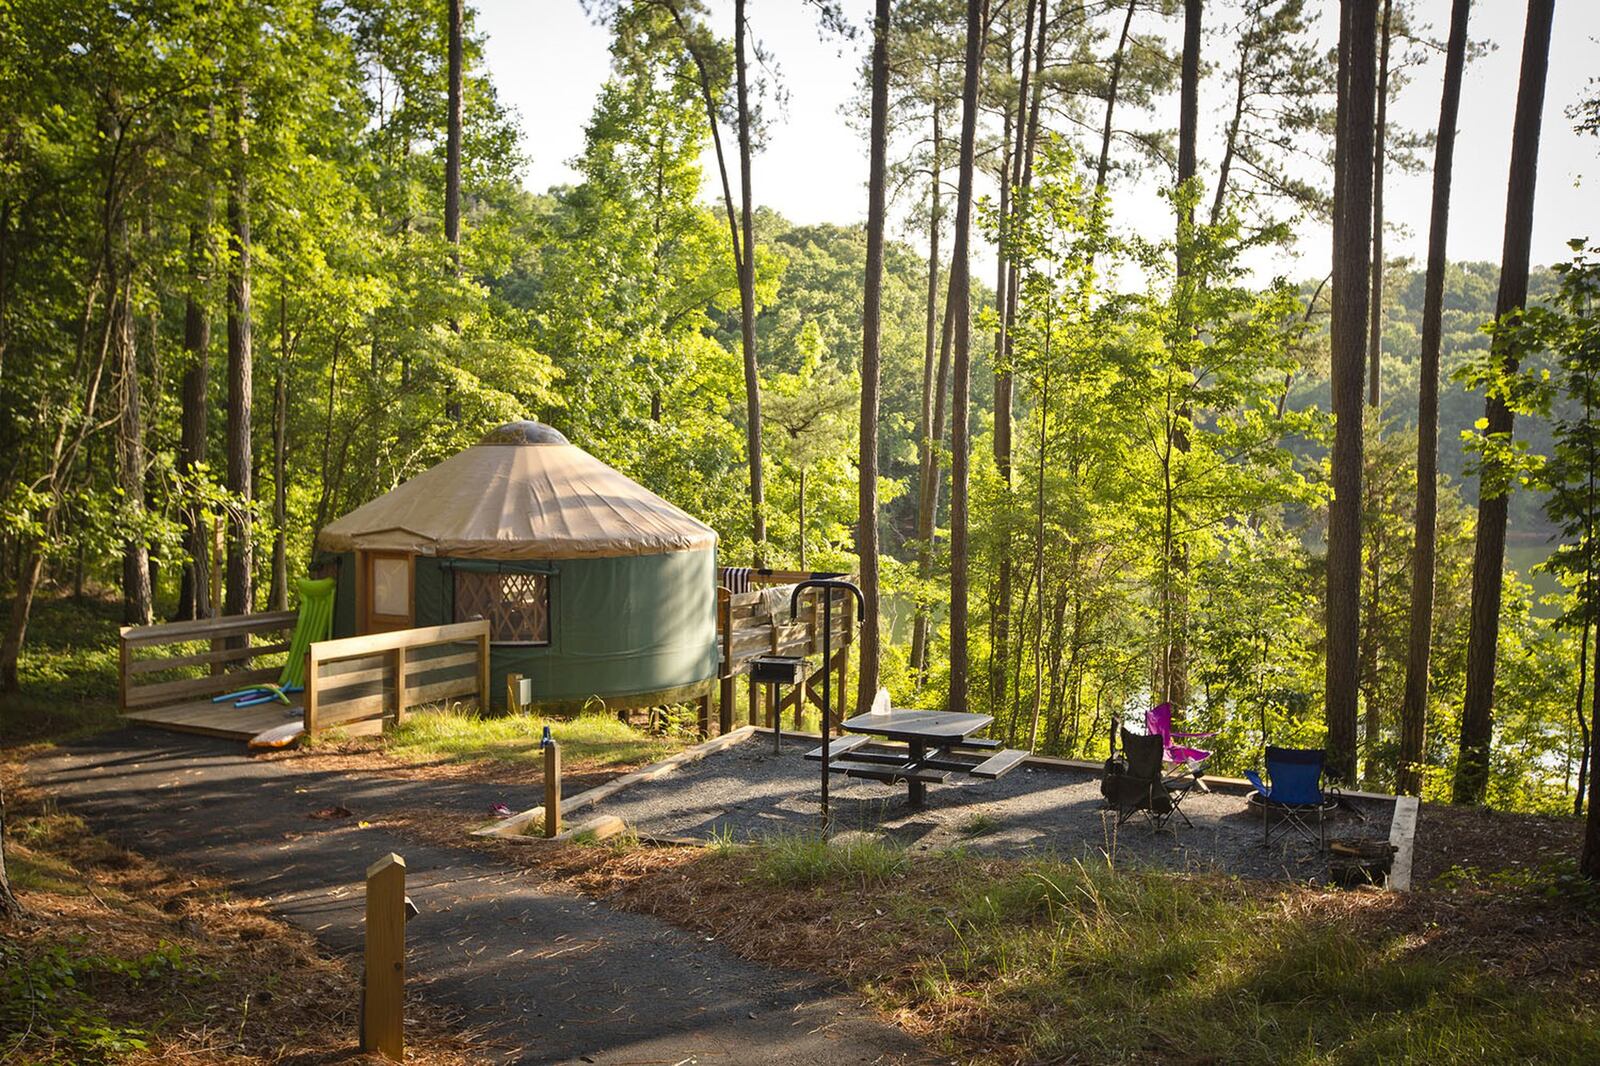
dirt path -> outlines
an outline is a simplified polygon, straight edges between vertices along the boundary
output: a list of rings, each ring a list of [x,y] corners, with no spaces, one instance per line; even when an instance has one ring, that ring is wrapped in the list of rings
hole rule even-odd
[[[97,829],[147,855],[213,872],[270,901],[274,912],[310,931],[336,952],[357,952],[361,943],[362,877],[367,864],[393,850],[408,861],[408,892],[422,911],[409,927],[410,988],[454,1010],[507,1062],[682,1065],[715,1063],[834,1064],[938,1061],[906,1035],[808,976],[761,967],[652,918],[539,886],[525,874],[478,850],[420,843],[383,823],[423,808],[482,809],[507,789],[456,780],[410,782],[387,777],[296,770],[293,763],[249,758],[236,743],[126,730],[55,750],[31,763],[31,778]],[[352,817],[320,821],[311,815],[333,807],[347,808]]]

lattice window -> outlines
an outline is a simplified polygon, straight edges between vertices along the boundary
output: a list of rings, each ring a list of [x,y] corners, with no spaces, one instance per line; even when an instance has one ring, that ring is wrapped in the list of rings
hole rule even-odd
[[[455,619],[459,622],[482,618],[490,622],[490,642],[544,645],[550,643],[549,576],[541,574],[455,571]]]

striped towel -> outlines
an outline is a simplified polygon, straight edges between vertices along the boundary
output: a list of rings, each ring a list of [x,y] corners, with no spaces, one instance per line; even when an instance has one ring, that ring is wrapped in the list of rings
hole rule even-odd
[[[720,569],[719,578],[720,584],[736,594],[750,592],[750,579],[752,568],[748,567],[724,567]]]

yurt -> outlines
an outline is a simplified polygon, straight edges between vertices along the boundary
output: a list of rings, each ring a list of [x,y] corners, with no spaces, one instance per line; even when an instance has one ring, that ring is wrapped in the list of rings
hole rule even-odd
[[[529,680],[534,704],[580,704],[596,696],[620,707],[656,698],[684,698],[716,674],[716,534],[711,528],[571,443],[560,432],[538,422],[521,421],[499,426],[474,445],[327,525],[317,537],[318,563],[337,575],[336,637],[486,618],[490,623],[492,690],[496,703],[505,698],[507,673]]]

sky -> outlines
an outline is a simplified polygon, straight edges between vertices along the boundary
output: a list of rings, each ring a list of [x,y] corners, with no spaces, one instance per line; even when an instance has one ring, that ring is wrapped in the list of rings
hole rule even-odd
[[[772,54],[790,100],[770,133],[769,144],[752,162],[754,198],[798,223],[860,223],[866,211],[867,144],[842,114],[855,93],[868,37],[822,39],[812,9],[800,0],[755,0],[748,11],[754,33]],[[578,0],[477,0],[476,27],[486,38],[486,62],[503,102],[515,110],[523,131],[527,187],[540,191],[575,178],[570,162],[580,152],[595,98],[609,71],[608,34],[586,16]],[[1498,261],[1525,5],[1517,0],[1479,0],[1473,6],[1469,35],[1494,47],[1467,68],[1461,105],[1449,239],[1450,259]],[[1564,0],[1556,6],[1540,153],[1533,250],[1536,265],[1568,258],[1566,242],[1575,236],[1600,240],[1600,138],[1576,134],[1565,112],[1600,73],[1600,0]],[[1399,225],[1387,237],[1386,254],[1424,259],[1431,184],[1431,150],[1428,168],[1417,174],[1390,174],[1386,182],[1386,217]],[[1443,57],[1419,69],[1390,111],[1394,122],[1431,131],[1437,120]],[[1141,232],[1164,232],[1169,225],[1151,181],[1114,193],[1113,208],[1122,222]],[[1274,270],[1301,277],[1324,273],[1330,247],[1326,230],[1303,228],[1295,263],[1276,263]],[[1201,160],[1214,166],[1226,99],[1218,76],[1202,101]],[[1442,39],[1447,28],[1450,0],[1419,0],[1419,16]],[[731,2],[711,0],[713,19],[723,33],[731,30]],[[1322,29],[1330,40],[1336,24],[1336,0],[1323,0]],[[871,5],[861,0],[845,7],[864,24]],[[1176,127],[1176,95],[1162,104]],[[1221,40],[1207,40],[1208,50],[1227,47]]]

